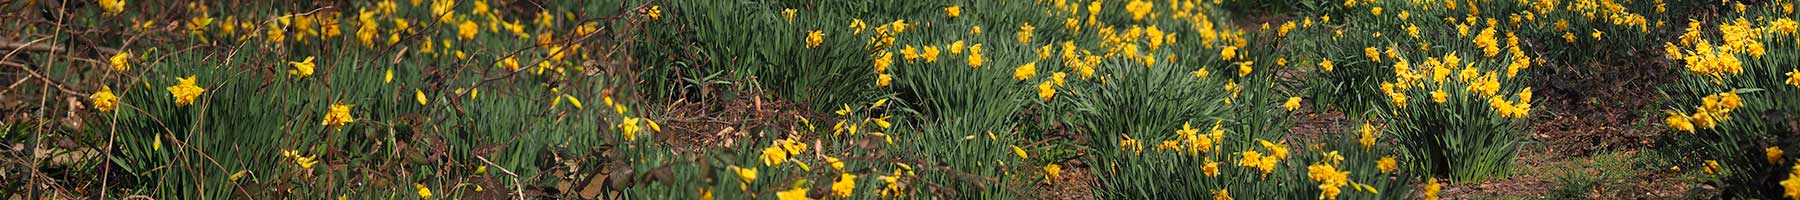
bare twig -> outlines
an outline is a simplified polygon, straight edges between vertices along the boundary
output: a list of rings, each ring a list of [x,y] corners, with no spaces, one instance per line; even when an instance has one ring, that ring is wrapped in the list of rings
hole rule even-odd
[[[23,50],[28,51],[37,51],[56,52],[60,52],[65,49],[53,46],[39,45],[33,45],[37,41],[33,41],[29,43],[18,43],[10,42],[0,43],[0,49],[12,49],[12,51],[19,51]]]
[[[494,163],[485,158],[485,156],[477,155],[476,158],[484,163],[493,167],[510,176],[514,180],[515,186],[513,190],[516,196],[516,199],[524,200],[522,184],[518,180],[518,175],[512,172],[504,167]]]
[[[32,176],[25,187],[29,188],[26,193],[30,196],[42,196],[37,192],[38,184],[38,178],[34,177],[43,175],[38,166],[41,166],[41,160],[34,157],[30,166],[30,172]],[[31,149],[31,153],[35,154],[43,143],[44,131],[46,123],[40,122],[35,123],[35,134],[32,135],[33,140]],[[66,16],[66,4],[59,4],[56,23],[54,32],[62,32]],[[50,94],[49,87],[40,87],[40,96],[37,113],[45,113],[46,105]],[[21,67],[29,72],[34,76],[39,78],[47,85],[52,84],[52,79],[42,75],[33,70],[28,67]],[[9,60],[17,50],[15,50],[0,58],[0,60]],[[56,61],[55,57],[53,56],[45,62],[48,66]],[[51,38],[55,38],[54,35],[50,37],[36,40],[30,43],[34,43]],[[57,88],[66,91],[68,90],[57,84]]]
[[[47,76],[40,73],[33,69],[29,66],[19,65],[6,65],[9,66],[15,66],[29,73],[31,77],[35,77],[43,81],[47,85],[53,86],[61,92],[66,93],[73,95],[80,96],[88,96],[89,94],[69,89],[65,85],[60,82],[54,80]],[[0,94],[4,94],[4,91],[0,91]]]

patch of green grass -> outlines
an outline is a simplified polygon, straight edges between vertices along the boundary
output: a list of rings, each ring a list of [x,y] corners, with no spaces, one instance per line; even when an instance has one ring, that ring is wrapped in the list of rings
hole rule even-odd
[[[1625,195],[1635,187],[1645,186],[1647,180],[1636,180],[1636,179],[1671,170],[1660,154],[1652,152],[1626,151],[1614,151],[1585,156],[1550,161],[1525,168],[1526,173],[1522,175],[1550,180],[1554,185],[1547,197],[1554,199],[1579,199]],[[1702,179],[1697,179],[1689,173],[1673,179],[1660,181],[1672,181],[1676,183],[1649,183],[1652,184],[1672,184],[1686,186],[1699,184]]]

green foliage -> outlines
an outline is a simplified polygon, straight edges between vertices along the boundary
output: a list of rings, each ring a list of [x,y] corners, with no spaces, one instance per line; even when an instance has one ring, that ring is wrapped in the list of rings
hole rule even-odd
[[[1691,134],[1668,135],[1665,142],[1679,165],[1716,172],[1728,197],[1776,198],[1793,153],[1765,160],[1766,148],[1800,149],[1792,133],[1798,83],[1785,74],[1795,59],[1792,25],[1778,1],[1727,14],[1745,21],[1694,21],[1706,27],[1748,23],[1758,29],[1676,34],[1678,16],[1719,7],[1705,2],[1617,1],[913,1],[722,0],[589,2],[564,0],[433,2],[194,3],[166,8],[137,1],[116,13],[100,8],[70,8],[75,20],[46,31],[36,22],[2,28],[49,36],[50,46],[76,49],[75,53],[22,55],[33,75],[23,90],[108,108],[106,94],[116,95],[116,109],[70,109],[63,129],[39,129],[58,122],[51,118],[0,122],[0,142],[34,141],[27,155],[72,158],[58,174],[99,174],[89,180],[61,180],[99,198],[152,197],[162,199],[272,198],[592,198],[657,199],[889,198],[974,199],[1050,198],[1043,189],[1084,183],[1096,197],[1111,199],[1175,198],[1410,199],[1416,184],[1441,177],[1468,184],[1507,176],[1533,113],[1531,89],[1542,77],[1572,72],[1531,68],[1599,61],[1588,54],[1631,55],[1664,41],[1691,65],[1724,66],[1720,56],[1740,59],[1743,70],[1725,75],[1686,73],[1663,89],[1674,122],[1696,124],[1701,112],[1717,118]],[[1356,121],[1341,131],[1306,136],[1295,126],[1303,116],[1342,114]],[[187,76],[202,90],[191,105],[178,105],[173,89]],[[1574,189],[1600,183],[1591,177],[1573,176],[1560,180]],[[44,139],[73,141],[84,148],[48,145]],[[1720,46],[1690,40],[1715,38],[1728,41]],[[1714,170],[1701,159],[1723,164]]]
[[[415,193],[414,183],[433,189],[441,196],[473,195],[477,186],[515,190],[507,185],[537,185],[546,180],[537,178],[561,166],[538,162],[554,153],[585,154],[588,146],[604,145],[602,134],[579,134],[604,131],[612,109],[584,109],[561,102],[581,98],[598,99],[609,78],[496,70],[505,56],[524,61],[548,60],[544,49],[501,29],[466,40],[456,39],[456,28],[430,21],[413,21],[411,31],[398,31],[390,21],[380,21],[378,33],[404,47],[435,43],[436,52],[401,51],[397,48],[364,46],[355,41],[355,10],[298,14],[276,5],[254,4],[211,14],[204,9],[190,6],[191,18],[213,15],[214,26],[232,26],[236,32],[217,30],[195,34],[185,29],[171,29],[194,40],[181,40],[147,48],[127,47],[131,68],[122,72],[102,65],[93,72],[102,77],[80,82],[97,88],[108,85],[119,98],[117,109],[94,117],[116,146],[93,174],[112,173],[114,195],[143,195],[161,198],[193,199],[286,196],[321,198],[348,196],[371,198]],[[168,88],[189,75],[203,91],[191,105],[177,105]],[[322,122],[333,104],[349,105],[348,115],[356,120],[336,127]],[[483,183],[492,176],[472,173],[476,167],[502,169],[513,178]],[[322,19],[335,19],[339,23],[283,24],[273,16]],[[426,9],[406,6],[398,11],[382,18],[426,17]],[[297,62],[311,58],[317,65],[308,76],[290,76]],[[100,17],[102,22],[115,23],[153,13],[127,13],[123,16]],[[286,33],[283,41],[273,41],[269,31]],[[570,52],[575,57],[591,56],[593,51]],[[567,40],[564,44],[583,43],[593,45],[592,41]],[[128,41],[103,41],[110,46]],[[458,7],[458,12],[470,12],[470,7]],[[337,29],[341,35],[325,35]],[[109,26],[121,30],[132,27]],[[305,159],[318,164],[302,164]]]

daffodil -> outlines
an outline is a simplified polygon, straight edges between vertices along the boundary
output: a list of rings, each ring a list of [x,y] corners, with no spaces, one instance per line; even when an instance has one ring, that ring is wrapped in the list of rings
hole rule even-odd
[[[834,113],[840,116],[848,116],[854,113],[851,107],[847,104],[843,104],[841,109],[834,111]]]
[[[1785,81],[1785,83],[1793,86],[1800,87],[1800,69],[1795,69],[1788,72],[1786,73],[1787,77]]]
[[[910,63],[915,60],[917,60],[921,57],[918,49],[911,45],[905,45],[900,51],[902,58]]]
[[[1236,57],[1236,54],[1238,47],[1232,46],[1226,46],[1220,49],[1220,59],[1223,60],[1227,61],[1232,60]]]
[[[1385,156],[1387,157],[1383,157],[1377,161],[1377,168],[1383,173],[1392,173],[1398,170],[1397,160],[1391,156]]]
[[[897,20],[893,22],[892,22],[888,25],[893,31],[894,34],[898,34],[904,32],[911,25],[906,22],[904,21],[906,20]]]
[[[832,196],[842,198],[851,196],[856,186],[856,180],[857,176],[847,173],[842,173],[839,177],[831,186]]]
[[[868,108],[873,109],[881,107],[885,105],[887,105],[888,99],[882,98],[884,99],[879,99],[871,104]],[[884,120],[887,117],[883,117]]]
[[[970,53],[967,58],[967,64],[972,68],[979,68],[985,64],[985,60],[982,54],[982,44],[974,44],[969,47],[969,51]]]
[[[1147,1],[1138,0],[1134,0],[1129,2],[1125,6],[1125,10],[1131,17],[1135,21],[1140,21],[1144,19],[1152,10],[1155,4]]]
[[[825,160],[827,164],[835,170],[842,171],[843,171],[844,167],[844,162],[838,158],[829,156],[824,156]]]
[[[954,55],[958,55],[962,54],[965,45],[964,41],[960,40],[957,40],[951,44],[946,47],[946,49],[950,54]]]
[[[1282,106],[1285,109],[1289,111],[1293,111],[1297,109],[1302,105],[1300,104],[1302,100],[1300,97],[1289,97]]]
[[[1244,77],[1254,71],[1254,69],[1252,66],[1253,62],[1249,61],[1243,61],[1245,62],[1241,62],[1237,63],[1239,70],[1239,77]]]
[[[892,123],[887,120],[887,119],[892,116],[883,116],[883,117],[872,119],[876,124],[877,126],[885,129],[886,128],[891,128],[892,124]]]
[[[1719,163],[1715,160],[1705,160],[1703,167],[1703,171],[1710,175],[1716,175],[1722,169]]]
[[[287,38],[286,35],[286,28],[282,25],[278,25],[275,23],[270,23],[268,28],[264,35],[269,43],[275,43],[277,44],[285,42]],[[281,18],[284,20],[289,18]]]
[[[1292,21],[1288,21],[1280,26],[1278,29],[1277,36],[1280,37],[1286,37],[1290,31],[1296,28],[1296,23]]]
[[[480,31],[479,25],[472,21],[468,20],[464,20],[463,22],[458,25],[458,37],[462,40],[468,40],[472,39],[477,36]]]
[[[1050,163],[1045,165],[1042,169],[1046,175],[1046,181],[1058,179],[1060,176],[1062,169],[1060,165],[1054,163]]]
[[[782,200],[812,200],[813,198],[807,196],[808,189],[803,187],[796,187],[786,190],[777,193],[777,199]]]
[[[1322,163],[1312,165],[1308,167],[1308,177],[1313,180],[1321,184],[1317,187],[1321,190],[1320,199],[1336,199],[1341,192],[1341,186],[1345,185],[1349,183],[1347,179],[1349,172],[1338,170],[1333,166]]]
[[[386,69],[384,73],[384,83],[391,83],[393,79],[393,68],[389,67],[391,68]]]
[[[1765,155],[1768,161],[1773,164],[1779,164],[1783,161],[1782,158],[1784,151],[1778,146],[1772,146],[1765,149]]]
[[[309,169],[318,163],[318,155],[308,156],[301,156],[298,151],[291,150],[283,151],[283,156],[292,159],[297,165],[303,169]]]
[[[114,15],[118,14],[122,12],[126,3],[126,0],[100,0],[99,3],[100,7],[103,9],[105,14],[110,15]]]
[[[745,183],[745,184],[753,182],[758,176],[758,172],[756,168],[744,168],[736,166],[730,166],[729,169],[738,177],[741,182],[739,183]]]
[[[1210,137],[1198,135],[1199,130],[1192,127],[1190,123],[1184,123],[1181,129],[1176,130],[1178,139],[1186,143],[1184,144],[1175,144],[1175,146],[1184,146],[1187,154],[1192,155],[1200,155],[1200,153],[1209,152],[1211,149],[1216,139]],[[1214,131],[1220,131],[1215,127]]]
[[[1016,68],[1013,74],[1013,78],[1021,81],[1029,79],[1036,74],[1036,62],[1032,62],[1020,66]]]
[[[405,19],[401,18],[395,18],[390,21],[395,25],[393,31],[397,33],[400,32],[405,32],[409,33],[415,31],[412,29],[410,29],[410,22]]]
[[[1428,179],[1427,184],[1424,188],[1424,192],[1423,193],[1424,199],[1431,200],[1435,200],[1439,199],[1439,193],[1441,190],[1441,186],[1438,180],[1434,177]]]
[[[1051,101],[1055,95],[1056,91],[1053,87],[1053,83],[1049,81],[1045,81],[1037,85],[1038,92],[1038,96],[1044,101]]]
[[[1694,124],[1690,123],[1690,119],[1688,119],[1687,114],[1679,114],[1679,112],[1669,112],[1669,117],[1665,117],[1663,120],[1663,124],[1669,124],[1670,130],[1676,130],[1676,132],[1683,132],[1694,133]]]
[[[927,63],[933,63],[938,60],[938,56],[940,52],[939,48],[933,45],[931,46],[925,46],[921,52],[920,57]]]
[[[805,40],[805,44],[807,48],[813,48],[819,46],[823,41],[824,33],[820,30],[809,31]]]
[[[947,16],[951,18],[956,18],[960,16],[962,11],[961,7],[953,5],[954,6],[949,6],[944,8],[946,15]]]
[[[578,109],[582,109],[583,105],[579,99],[573,96],[566,94],[565,94],[561,96],[571,102],[571,105],[575,106]],[[654,123],[647,119],[642,119],[646,122],[650,122],[652,124]],[[655,128],[653,126],[653,130],[658,128]]]
[[[1013,152],[1021,159],[1027,159],[1029,158],[1026,151],[1019,147],[1015,145],[1011,145],[1010,147]]]
[[[125,72],[130,70],[130,62],[131,53],[127,52],[121,52],[116,54],[109,59],[111,67],[118,72]],[[105,2],[106,0],[101,1]]]
[[[639,118],[630,117],[626,117],[616,126],[619,128],[620,132],[624,138],[628,141],[635,141],[637,134],[641,131],[641,127],[638,124]]]
[[[807,164],[799,160],[795,159],[791,159],[787,160],[793,163],[803,171],[808,172],[811,170],[810,165]]]
[[[424,185],[415,183],[414,185],[418,195],[421,199],[430,199],[433,195],[430,189]]]
[[[876,177],[880,180],[886,185],[878,191],[880,197],[895,197],[897,198],[901,196],[902,187],[899,182],[900,174],[898,169],[896,169],[893,176],[882,176]]]
[[[1130,137],[1129,135],[1122,134],[1120,135],[1125,138],[1121,140],[1118,143],[1121,152],[1130,152],[1134,155],[1138,155],[1142,153],[1143,148],[1142,144],[1138,141]]]
[[[1710,129],[1713,128],[1718,124],[1719,120],[1713,114],[1703,111],[1697,111],[1688,118],[1694,127]]]
[[[320,125],[326,125],[334,127],[338,127],[344,124],[346,124],[355,120],[349,113],[352,107],[352,105],[333,103],[335,104],[330,105],[327,113]]]
[[[1378,49],[1374,47],[1368,47],[1364,49],[1364,53],[1366,57],[1367,57],[1372,61],[1377,63],[1381,63],[1381,58],[1379,54]]]
[[[791,23],[792,23],[793,19],[797,13],[797,10],[789,8],[790,9],[784,9],[781,13],[786,22]]]
[[[1225,132],[1222,128],[1222,120],[1215,120],[1214,126],[1212,127],[1210,131],[1206,136],[1208,138],[1215,141],[1223,141],[1223,137]]]
[[[190,76],[185,78],[178,78],[178,85],[167,87],[167,89],[175,100],[176,106],[184,106],[192,104],[197,98],[200,95],[206,90],[197,86],[196,85],[196,76]]]
[[[1497,55],[1500,51],[1498,42],[1496,38],[1496,31],[1493,26],[1484,29],[1478,33],[1474,42],[1477,47],[1483,49],[1484,55],[1490,57]]]
[[[1391,104],[1400,108],[1405,108],[1407,104],[1408,96],[1405,95],[1405,93],[1391,93],[1389,95]]]
[[[511,71],[518,71],[521,67],[516,58],[517,57],[508,57],[497,62],[496,61],[496,66],[500,67],[505,70],[510,72]]]
[[[1030,39],[1032,38],[1035,27],[1028,22],[1021,25],[1018,32],[1016,34],[1018,41],[1022,44],[1029,44]]]
[[[886,87],[890,85],[892,81],[892,76],[889,74],[879,74],[877,77],[877,81],[876,85],[880,87]]]
[[[1379,131],[1372,124],[1366,123],[1361,127],[1360,132],[1360,137],[1358,140],[1358,144],[1362,146],[1366,149],[1372,149],[1376,143],[1375,133]]]
[[[1202,169],[1203,174],[1209,177],[1213,177],[1219,175],[1219,170],[1218,163],[1214,161],[1210,158],[1207,158],[1204,162]]]
[[[661,8],[660,5],[654,5],[649,8],[648,9],[645,13],[651,20],[659,20],[663,13]]]
[[[236,182],[247,176],[249,176],[249,171],[245,170],[241,170],[234,173],[227,178],[231,182]]]
[[[1323,71],[1328,73],[1333,71],[1334,69],[1334,63],[1330,60],[1324,60],[1319,63],[1319,65]]]
[[[117,105],[118,99],[108,86],[104,86],[98,91],[89,96],[95,108],[103,112],[107,112],[116,109]]]
[[[1270,151],[1270,155],[1278,159],[1285,159],[1288,155],[1289,149],[1286,147],[1285,142],[1281,143],[1275,143],[1264,140],[1258,139],[1259,144],[1265,149]]]
[[[313,74],[315,70],[316,65],[314,62],[314,57],[310,56],[299,62],[295,62],[291,61],[287,62],[294,68],[287,71],[292,76],[299,78],[305,78]]]
[[[849,27],[853,29],[853,34],[855,34],[860,35],[867,27],[868,26],[866,22],[861,19],[857,18],[858,19],[853,19],[849,26]]]
[[[1433,102],[1441,104],[1447,102],[1448,98],[1448,97],[1447,93],[1440,88],[1439,90],[1434,90],[1436,91],[1431,92],[1432,100]]]
[[[1278,161],[1278,159],[1274,156],[1263,156],[1260,152],[1249,150],[1247,150],[1240,153],[1242,155],[1237,164],[1239,166],[1261,170],[1265,176],[1273,172],[1274,168]]]
[[[376,37],[379,32],[378,30],[379,24],[374,18],[376,12],[370,11],[365,8],[359,11],[358,20],[360,22],[356,36],[358,41],[366,47],[373,47]]]

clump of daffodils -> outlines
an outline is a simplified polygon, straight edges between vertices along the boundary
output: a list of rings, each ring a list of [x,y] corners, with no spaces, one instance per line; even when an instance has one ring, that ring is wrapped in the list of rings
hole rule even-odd
[[[1691,133],[1695,132],[1698,129],[1712,129],[1722,122],[1730,119],[1730,112],[1742,106],[1742,99],[1735,91],[1728,91],[1707,96],[1702,99],[1701,105],[1696,108],[1694,113],[1690,114],[1685,114],[1679,111],[1670,110],[1664,111],[1670,115],[1665,118],[1665,124],[1674,130]]]

